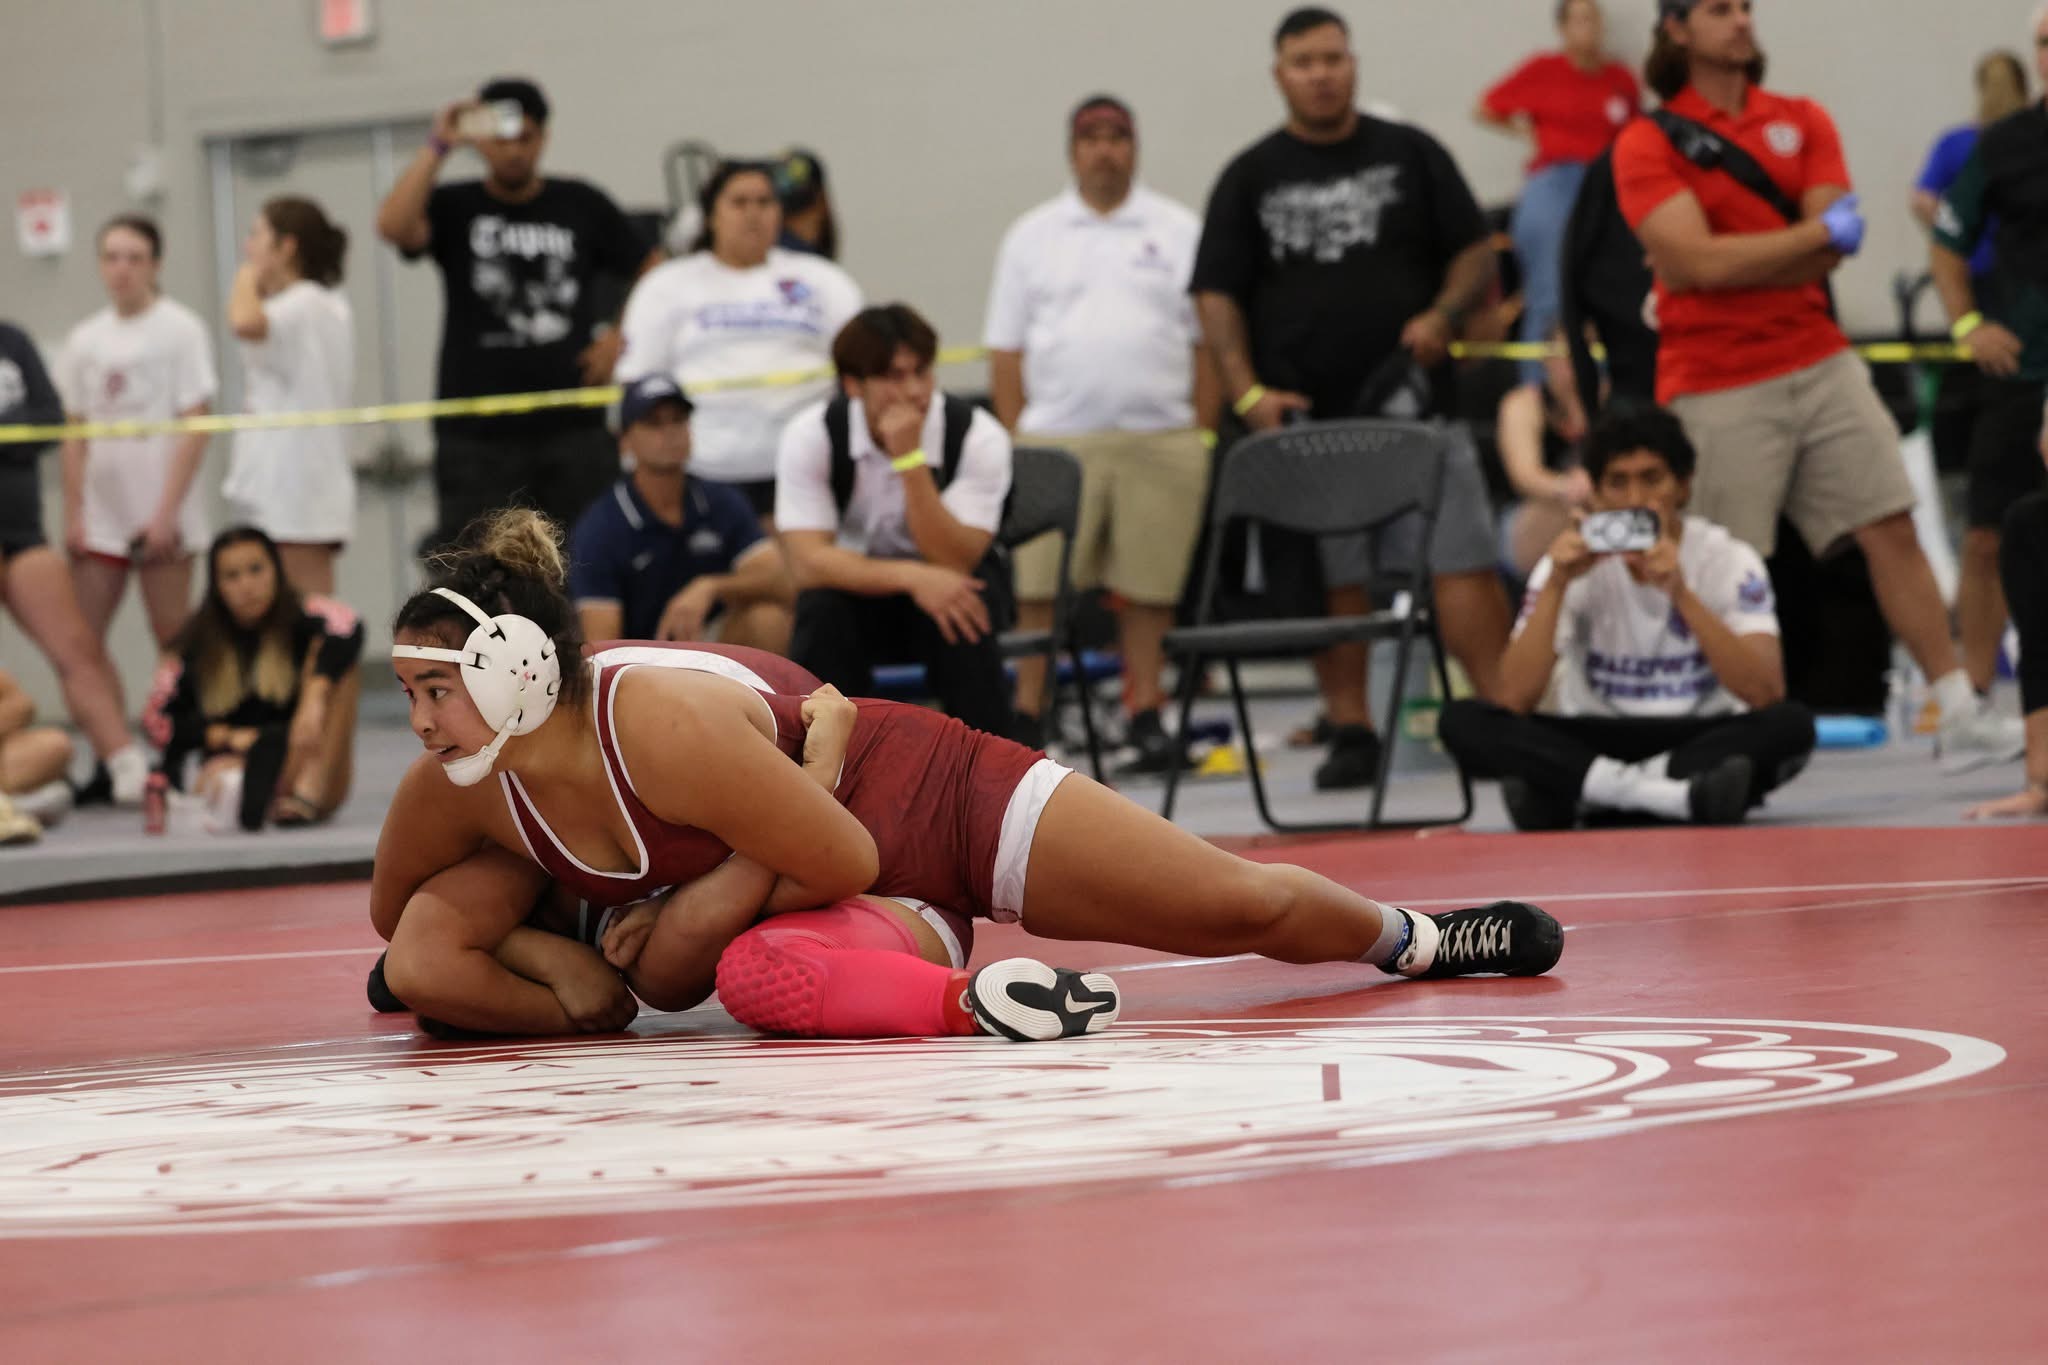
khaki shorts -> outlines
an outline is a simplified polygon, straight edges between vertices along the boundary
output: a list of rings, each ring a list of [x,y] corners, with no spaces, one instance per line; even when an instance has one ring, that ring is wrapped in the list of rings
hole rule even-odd
[[[1211,458],[1194,428],[1157,433],[1107,433],[1079,436],[1019,436],[1016,444],[1054,446],[1072,451],[1080,464],[1083,481],[1071,575],[1077,589],[1105,587],[1140,605],[1169,606],[1179,601],[1202,525]],[[1057,592],[1058,536],[1049,534],[1018,548],[1012,563],[1019,601],[1049,602]]]
[[[1673,405],[1700,457],[1688,510],[1720,525],[1767,557],[1773,553],[1779,515],[1789,519],[1818,558],[1839,549],[1855,531],[1915,507],[1916,499],[1901,455],[1898,429],[1876,392],[1863,361],[1845,352],[1791,374],[1735,389],[1675,398]]]

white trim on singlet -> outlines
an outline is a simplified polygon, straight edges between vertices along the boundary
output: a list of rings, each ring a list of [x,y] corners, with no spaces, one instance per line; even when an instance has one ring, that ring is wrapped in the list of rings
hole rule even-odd
[[[521,806],[510,785],[511,772],[505,771],[498,774],[501,790],[504,795],[512,821],[530,860],[538,866],[541,862],[526,832],[525,822],[521,817]],[[533,810],[529,801],[526,807],[528,811]],[[533,818],[539,818],[536,811]]]
[[[704,651],[638,646],[621,646],[603,651],[589,660],[594,687],[605,667],[618,666],[621,676],[629,667],[646,665],[706,672],[744,684],[752,690],[768,715],[771,730],[779,739],[780,729],[773,707],[766,701],[766,695],[776,691],[767,681],[743,664],[724,656]],[[622,745],[618,741],[614,704],[619,681],[615,678],[611,692],[605,696],[606,719],[613,737],[612,754],[631,791],[639,798],[637,786],[631,777]]]
[[[608,872],[590,867],[575,856],[560,839],[540,811],[515,772],[503,774],[525,803],[534,820],[546,834],[553,845],[575,867],[590,876],[622,881],[644,879],[651,872],[651,860],[637,825],[619,790],[618,777],[609,762],[605,766],[615,805],[625,821],[632,837],[639,866],[636,872]],[[597,730],[597,714],[593,707],[593,730]],[[598,737],[602,746],[601,732]]]

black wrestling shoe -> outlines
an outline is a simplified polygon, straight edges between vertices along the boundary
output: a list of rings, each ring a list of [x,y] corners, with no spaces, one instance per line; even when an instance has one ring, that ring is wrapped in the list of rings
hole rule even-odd
[[[1314,786],[1318,791],[1345,790],[1370,787],[1377,781],[1382,752],[1382,740],[1369,726],[1342,726],[1335,728],[1328,755],[1314,774]]]
[[[1557,964],[1563,948],[1562,927],[1542,909],[1523,903],[1504,900],[1487,906],[1428,915],[1402,910],[1412,923],[1409,945],[1382,971],[1414,978],[1433,979],[1485,974],[1531,976],[1545,973]]]
[[[1158,710],[1152,709],[1131,715],[1125,742],[1137,751],[1136,757],[1117,770],[1117,777],[1164,775],[1177,765],[1184,771],[1191,766],[1186,745],[1166,732]]]
[[[1578,821],[1578,804],[1576,800],[1560,798],[1534,786],[1524,779],[1509,777],[1501,780],[1501,793],[1505,807],[1515,828],[1523,832],[1543,832],[1571,830]]]
[[[372,1008],[379,1013],[405,1012],[409,1009],[389,988],[385,978],[385,955],[381,953],[378,960],[369,971],[367,982],[367,998]]]
[[[1045,1041],[1100,1031],[1116,1020],[1120,1011],[1120,994],[1113,980],[1105,974],[1076,972],[1022,957],[995,962],[973,973],[965,997],[977,1024],[987,1033],[1017,1041]]]
[[[1688,801],[1692,824],[1722,826],[1740,824],[1749,811],[1749,796],[1754,774],[1754,762],[1746,755],[1731,755],[1711,769],[1693,776],[1689,781]]]

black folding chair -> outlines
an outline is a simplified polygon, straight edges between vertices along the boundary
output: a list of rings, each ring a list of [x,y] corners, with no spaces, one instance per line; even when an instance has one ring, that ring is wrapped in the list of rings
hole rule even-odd
[[[1087,678],[1078,644],[1072,632],[1073,593],[1070,579],[1071,557],[1077,529],[1082,477],[1078,460],[1067,450],[1045,447],[1017,447],[1013,452],[1012,486],[995,540],[1010,551],[1045,534],[1057,533],[1061,539],[1051,628],[1043,630],[1008,630],[999,637],[999,650],[1007,661],[1043,654],[1049,695],[1057,697],[1058,655],[1063,644],[1071,659],[1092,771],[1098,782],[1105,779],[1099,739],[1087,693]]]
[[[1211,515],[1211,533],[1195,625],[1169,632],[1164,647],[1179,669],[1179,728],[1185,732],[1205,663],[1220,659],[1226,666],[1259,816],[1274,831],[1299,832],[1418,827],[1469,820],[1473,809],[1472,787],[1462,767],[1458,769],[1463,806],[1455,820],[1384,821],[1383,813],[1413,646],[1418,635],[1426,636],[1443,696],[1450,696],[1447,660],[1437,622],[1429,548],[1441,504],[1446,458],[1446,437],[1434,426],[1381,419],[1302,424],[1246,438],[1228,452],[1219,475]],[[1395,671],[1385,717],[1380,765],[1369,818],[1360,822],[1283,822],[1270,809],[1238,663],[1240,659],[1304,657],[1338,644],[1389,639],[1398,641]],[[1323,617],[1224,622],[1216,620],[1225,529],[1236,520],[1320,536],[1380,530],[1411,514],[1421,519],[1419,546],[1411,566],[1391,566],[1375,577],[1375,591],[1406,588],[1408,608],[1379,610],[1361,617]],[[1172,817],[1179,779],[1179,770],[1168,771],[1162,815]]]

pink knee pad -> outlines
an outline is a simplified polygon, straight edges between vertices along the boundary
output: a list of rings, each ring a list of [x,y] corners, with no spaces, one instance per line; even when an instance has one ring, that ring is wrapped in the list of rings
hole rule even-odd
[[[803,1038],[933,1037],[973,1032],[972,1019],[957,1002],[966,974],[921,959],[910,931],[888,912],[872,906],[845,903],[823,910],[774,916],[735,939],[720,958],[715,980],[721,1002],[736,1021],[761,1032]]]

